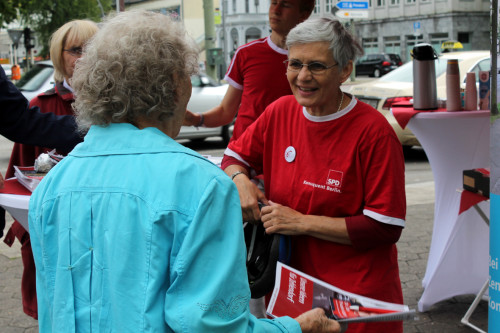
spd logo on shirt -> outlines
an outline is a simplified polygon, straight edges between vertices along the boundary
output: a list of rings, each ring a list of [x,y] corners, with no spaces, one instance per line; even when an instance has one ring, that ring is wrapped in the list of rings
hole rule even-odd
[[[339,171],[331,170],[330,168],[329,172],[328,177],[326,181],[326,185],[329,186],[334,187],[341,188],[342,184],[342,181],[343,173]]]

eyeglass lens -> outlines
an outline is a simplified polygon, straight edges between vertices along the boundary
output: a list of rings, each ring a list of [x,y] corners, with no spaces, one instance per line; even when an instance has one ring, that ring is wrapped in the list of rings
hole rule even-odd
[[[81,47],[71,47],[73,48],[65,49],[63,50],[73,55],[82,55],[83,50],[82,49]]]
[[[312,62],[308,64],[304,64],[299,61],[297,61],[291,60],[293,61],[288,61],[288,69],[292,71],[300,71],[304,65],[309,68],[308,69],[313,73],[321,73],[325,71],[328,67],[325,65],[319,62]]]

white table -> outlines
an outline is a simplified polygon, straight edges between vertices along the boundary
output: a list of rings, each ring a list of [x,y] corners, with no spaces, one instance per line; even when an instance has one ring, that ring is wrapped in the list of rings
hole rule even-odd
[[[13,218],[20,222],[23,227],[28,231],[28,212],[30,196],[26,195],[22,195],[8,194],[0,193],[0,204],[5,210],[11,214]],[[220,167],[222,159],[222,157],[218,157],[209,155],[203,155],[213,163]]]
[[[490,111],[461,112],[430,112],[420,113],[411,118],[408,126],[418,139],[427,154],[433,173],[435,184],[435,201],[434,224],[426,272],[422,283],[424,291],[418,303],[418,311],[426,311],[435,303],[458,295],[477,294],[488,277],[489,228],[473,209],[458,215],[461,195],[457,190],[463,186],[463,170],[488,167],[490,162],[489,147]],[[489,214],[489,202],[481,202],[480,207]]]
[[[4,194],[0,192],[0,204],[6,211],[10,213],[13,218],[20,222],[23,227],[28,231],[28,212],[29,202],[30,196],[26,195]]]

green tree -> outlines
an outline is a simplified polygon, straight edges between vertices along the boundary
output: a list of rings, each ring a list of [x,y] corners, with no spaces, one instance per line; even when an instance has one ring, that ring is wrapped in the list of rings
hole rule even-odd
[[[32,29],[39,38],[39,43],[44,46],[41,55],[43,56],[48,54],[50,37],[54,31],[67,22],[74,19],[90,19],[96,22],[100,21],[103,14],[108,13],[111,8],[111,0],[2,0],[0,3],[0,27],[17,19],[23,27],[28,26]]]

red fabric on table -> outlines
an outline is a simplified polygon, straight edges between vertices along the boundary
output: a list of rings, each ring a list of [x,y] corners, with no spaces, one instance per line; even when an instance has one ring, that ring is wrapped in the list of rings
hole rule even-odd
[[[483,201],[488,200],[488,198],[480,194],[464,190],[461,194],[460,204],[459,211],[459,215],[478,203]]]
[[[36,319],[37,319],[36,279],[34,259],[32,253],[29,235],[22,225],[15,220],[13,224],[5,236],[4,241],[9,247],[13,244],[15,238],[17,238],[21,244],[21,251],[24,269],[22,279],[21,286],[23,309],[26,314]],[[25,195],[31,195],[31,191],[27,189],[14,178],[5,180],[3,189],[0,189],[0,193],[6,194]],[[33,269],[26,269],[26,267],[30,267]]]
[[[33,193],[32,192],[28,190],[28,189],[18,182],[16,178],[12,178],[4,181],[4,188],[0,189],[0,193],[7,194],[26,195],[30,195]]]
[[[408,102],[395,103],[391,108],[392,113],[399,125],[404,129],[407,125],[410,120],[415,114],[423,112],[443,112],[447,109],[427,110],[417,110],[413,109],[413,105]]]

